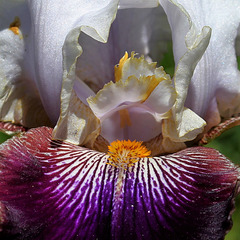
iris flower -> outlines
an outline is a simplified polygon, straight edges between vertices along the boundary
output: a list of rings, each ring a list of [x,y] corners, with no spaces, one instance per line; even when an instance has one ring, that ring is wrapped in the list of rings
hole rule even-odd
[[[51,1],[47,0],[17,1],[1,0],[0,5],[0,117],[2,130],[21,133],[1,145],[0,164],[0,237],[8,239],[222,239],[231,226],[231,215],[234,205],[234,199],[239,190],[239,169],[216,150],[194,146],[210,128],[220,123],[220,118],[229,118],[239,113],[239,77],[234,46],[239,22],[240,1],[173,1],[161,0],[141,1],[107,0],[103,1],[89,0]],[[169,37],[165,15],[168,20],[172,33],[173,49],[176,66],[173,79],[152,61],[162,56]]]

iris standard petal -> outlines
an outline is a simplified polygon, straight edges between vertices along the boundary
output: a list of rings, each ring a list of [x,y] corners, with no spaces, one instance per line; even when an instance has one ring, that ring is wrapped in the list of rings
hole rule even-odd
[[[171,42],[171,31],[168,24],[166,15],[160,5],[156,8],[134,9],[119,9],[116,18],[111,27],[107,43],[98,42],[89,37],[84,34],[82,34],[79,40],[79,43],[84,50],[81,56],[78,60],[77,67],[77,74],[80,79],[86,83],[90,88],[96,92],[100,90],[105,84],[114,79],[114,73],[113,68],[119,61],[126,51],[130,53],[133,51],[142,54],[150,60],[151,58],[155,61],[158,61],[162,59],[163,55],[167,50],[167,44]]]
[[[207,120],[211,120],[210,111],[219,111],[221,116],[229,118],[231,116],[240,112],[239,104],[240,98],[240,75],[237,66],[235,44],[237,34],[240,22],[240,17],[239,13],[240,9],[240,2],[235,0],[226,1],[222,0],[218,1],[191,1],[179,0],[178,2],[187,10],[191,17],[197,28],[200,29],[204,26],[209,26],[212,30],[212,34],[209,45],[206,51],[197,66],[191,81],[188,97],[185,105],[189,107],[196,113]]]
[[[157,9],[149,9],[130,9],[118,10],[116,18],[111,27],[107,43],[98,42],[83,34],[80,36],[79,43],[83,49],[83,53],[78,60],[77,67],[77,76],[83,81],[96,93],[98,91],[107,83],[114,80],[114,67],[119,61],[126,51],[130,53],[133,51],[142,54],[146,56],[150,55],[150,44],[152,36],[161,35],[160,31],[153,32],[151,26],[160,25],[158,19],[158,15],[161,15]],[[154,41],[157,45],[157,40]]]
[[[166,124],[164,125],[166,136],[172,140],[183,141],[188,141],[194,139],[198,134],[202,132],[206,124],[205,121],[192,111],[184,107],[186,98],[188,93],[188,88],[195,68],[208,46],[211,34],[211,29],[206,26],[202,26],[202,28],[196,28],[194,21],[192,21],[191,17],[181,5],[174,1],[167,1],[161,0],[161,4],[166,12],[172,30],[173,38],[173,48],[176,65],[174,76],[174,83],[177,94],[176,102],[172,110],[172,119],[166,121]],[[188,120],[192,118],[192,122]]]
[[[98,39],[106,39],[108,28],[107,20],[111,22],[113,17],[115,14],[114,5],[117,9],[117,1],[92,1],[78,0],[64,1],[60,0],[52,2],[52,1],[41,0],[39,1],[29,1],[29,5],[31,14],[32,26],[32,32],[30,42],[32,43],[29,47],[28,52],[33,53],[33,58],[29,65],[34,64],[35,70],[32,74],[40,91],[42,100],[49,115],[53,121],[57,121],[59,115],[60,105],[59,99],[62,83],[63,71],[69,71],[69,67],[70,67],[79,53],[79,47],[76,47],[77,51],[73,52],[69,49],[62,50],[66,37],[72,29],[72,34],[66,39],[72,43],[77,40],[81,30],[86,33]],[[63,63],[62,51],[66,61],[66,55],[71,56],[68,63],[71,65],[66,67],[66,63]]]
[[[189,27],[180,34],[181,40],[184,44],[185,34],[187,35],[186,40],[186,45],[182,53],[182,57],[179,61],[174,78],[177,95],[177,99],[172,111],[172,119],[170,125],[175,127],[173,129],[168,127],[167,137],[174,141],[177,139],[178,142],[188,141],[194,139],[198,134],[202,132],[205,125],[205,121],[199,117],[193,112],[184,108],[184,105],[188,90],[188,86],[195,67],[207,47],[211,33],[209,27],[204,27],[201,32],[195,32],[196,29],[192,23],[190,17],[183,7],[175,3],[163,1],[161,3],[167,14],[171,24],[175,25],[180,22]],[[114,60],[120,51],[127,47],[133,48],[140,47],[140,53],[149,54],[149,48],[148,43],[151,36],[146,30],[149,31],[149,26],[150,20],[136,31],[140,34],[129,38],[122,33],[119,38],[115,36],[121,33],[122,25],[116,24],[116,31],[114,31],[114,24],[119,22],[116,21],[113,25],[113,43],[108,43],[110,47],[102,45],[94,40],[92,40],[85,36],[80,37],[80,44],[84,47],[85,51],[78,61],[79,68],[77,72],[80,81],[84,81],[95,93],[113,78],[113,70],[108,70],[113,67]],[[61,114],[60,119],[54,131],[54,138],[59,139],[69,139],[69,132],[74,132],[74,129],[70,130],[65,130],[63,135],[59,129],[65,129],[69,122],[73,122],[73,119],[67,119],[69,115],[71,92],[73,83],[76,79],[75,74],[75,57],[80,55],[81,51],[77,42],[72,41],[72,35],[69,35],[71,46],[67,40],[65,46],[70,49],[63,51],[73,64],[71,68],[67,64],[64,68],[72,70],[65,74],[63,85]],[[74,144],[77,140],[83,137],[79,136],[84,128],[88,129],[88,123],[81,124],[82,131],[75,131]],[[145,20],[144,16],[155,10],[145,10],[144,15],[140,14],[140,18]],[[130,25],[134,28],[134,26],[142,26],[133,20]],[[78,120],[79,124],[85,120],[84,116]],[[126,9],[126,20],[129,13],[131,9]],[[121,39],[130,40],[126,45],[126,40],[122,45]],[[137,40],[138,44],[136,45],[134,40],[137,36],[141,36]],[[189,122],[189,117],[195,120]],[[177,16],[175,19],[170,16]],[[113,47],[116,43],[117,48]],[[74,91],[78,90],[75,86]],[[110,41],[111,39],[111,31],[110,33]],[[75,54],[78,50],[79,54]],[[72,57],[70,53],[74,53]],[[121,11],[118,15],[121,16]],[[78,96],[82,94],[77,93]],[[126,33],[128,35],[130,31]],[[146,19],[151,19],[150,17]],[[188,28],[190,29],[188,33]]]
[[[136,58],[134,52],[129,59],[126,52],[124,56],[115,68],[115,83],[111,82],[107,84],[94,96],[90,97],[87,99],[89,106],[95,115],[101,122],[101,134],[107,141],[111,142],[117,139],[121,140],[126,139],[142,141],[147,141],[155,137],[161,133],[161,123],[162,119],[167,118],[166,114],[172,107],[175,101],[175,92],[170,77],[164,71],[162,67],[156,68],[156,63],[149,63],[145,61],[144,57]]]
[[[98,41],[102,42],[106,42],[108,37],[109,31],[111,24],[115,18],[118,4],[118,0],[111,1],[109,0],[104,3],[104,6],[100,0],[97,5],[95,0],[91,4],[88,0],[87,10],[83,16],[76,23],[76,28],[69,32],[64,43],[63,50],[63,82],[61,96],[61,112],[60,117],[54,131],[54,137],[58,139],[68,139],[70,134],[74,132],[73,138],[76,143],[76,141],[80,144],[87,141],[86,137],[87,138],[89,134],[88,129],[92,127],[88,125],[91,125],[91,121],[86,121],[86,115],[78,117],[78,121],[76,122],[76,118],[73,119],[69,118],[69,115],[74,116],[78,115],[76,107],[74,112],[72,109],[72,104],[70,100],[75,98],[74,83],[77,79],[76,74],[76,65],[77,59],[82,53],[82,49],[78,42],[79,36],[81,32],[83,32]],[[96,7],[96,11],[92,11],[92,4]],[[81,136],[82,131],[86,132],[86,136]],[[77,129],[73,126],[77,125],[76,124],[82,126]],[[71,125],[70,122],[75,122],[75,124],[75,125]],[[79,15],[75,11],[75,15]],[[98,120],[94,119],[93,121],[95,122]],[[80,137],[82,140],[79,142]]]
[[[0,4],[0,15],[1,19],[0,28],[0,100],[0,120],[17,124],[20,124],[29,127],[34,127],[42,125],[50,125],[50,122],[44,110],[39,97],[37,88],[34,83],[29,77],[28,72],[24,67],[26,42],[30,31],[30,17],[26,1],[7,1],[3,0]]]
[[[62,142],[51,141],[51,128],[39,128],[30,131],[18,138],[16,137],[2,145],[0,161],[1,169],[0,181],[1,221],[1,237],[13,237],[15,239],[145,239],[222,239],[231,225],[230,214],[233,208],[233,199],[239,188],[238,182],[239,172],[233,164],[215,150],[201,147],[187,149],[174,154],[160,157],[141,159],[131,167],[126,170],[109,165],[105,154]]]
[[[54,137],[58,139],[70,139],[70,133],[76,132],[75,137],[74,143],[78,143],[81,144],[83,142],[78,142],[80,130],[78,133],[73,128],[70,132],[65,130],[64,135],[62,130],[69,126],[68,122],[73,122],[73,120],[69,119],[68,120],[71,102],[69,104],[72,82],[76,81],[74,90],[84,104],[85,102],[81,95],[81,91],[77,87],[77,81],[83,81],[96,93],[108,82],[114,80],[114,66],[126,51],[131,52],[133,49],[143,54],[148,55],[149,51],[148,43],[159,42],[159,38],[157,36],[159,31],[152,32],[151,28],[154,24],[154,29],[161,25],[157,23],[161,22],[158,17],[163,15],[157,10],[147,9],[126,9],[118,11],[117,17],[112,26],[109,37],[108,43],[103,44],[83,34],[82,33],[79,39],[79,43],[83,49],[83,54],[78,59],[76,73],[80,80],[76,80],[74,69],[66,77],[64,81],[62,96],[62,112],[57,126],[54,131]],[[69,46],[69,50],[64,51],[68,57],[70,53],[74,53],[72,59],[69,58],[72,63],[75,59],[74,54],[79,51],[78,42],[71,43],[65,46]],[[82,123],[85,116],[80,118],[76,124],[81,126],[86,129]],[[165,34],[159,34],[159,35],[165,39]],[[109,17],[108,19],[110,24],[113,19]],[[66,65],[67,69],[72,69],[71,67]],[[106,28],[111,26],[106,24]],[[153,35],[154,39],[150,40]],[[155,52],[160,52],[155,49]],[[156,20],[156,24],[153,23]]]

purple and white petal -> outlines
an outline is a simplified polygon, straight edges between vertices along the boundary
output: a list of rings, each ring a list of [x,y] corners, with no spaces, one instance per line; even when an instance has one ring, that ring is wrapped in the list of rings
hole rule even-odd
[[[12,134],[16,133],[25,132],[27,129],[22,126],[13,124],[9,122],[0,122],[0,132],[3,132],[7,134]]]
[[[126,171],[107,164],[107,158],[105,154],[77,146],[58,141],[51,141],[51,128],[39,128],[30,131],[18,138],[16,137],[1,146],[0,167],[1,165],[0,185],[1,217],[0,237],[11,237],[18,239],[142,239],[223,239],[226,232],[231,226],[230,215],[233,208],[233,200],[239,188],[238,180],[240,171],[228,160],[215,150],[201,147],[189,148],[175,154],[159,157],[141,159]]]

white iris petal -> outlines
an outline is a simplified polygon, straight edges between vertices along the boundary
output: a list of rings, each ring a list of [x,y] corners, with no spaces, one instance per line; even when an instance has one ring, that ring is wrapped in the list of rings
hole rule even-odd
[[[26,1],[22,0],[18,1],[10,1],[4,0],[0,2],[0,15],[1,19],[0,24],[0,121],[10,122],[23,125],[26,127],[35,127],[41,125],[50,125],[49,120],[42,106],[37,87],[29,76],[29,66],[27,66],[28,70],[25,69],[25,64],[28,58],[25,51],[28,40],[28,36],[30,31],[30,16]]]
[[[71,80],[66,90],[72,89],[73,83],[75,77],[70,77],[70,69],[74,73],[75,60],[80,54],[81,50],[77,43],[79,34],[82,31],[99,41],[106,42],[110,25],[115,17],[118,6],[118,0],[106,0],[102,1],[76,0],[65,1],[61,0],[52,1],[44,0],[38,0],[28,1],[24,0],[12,1],[4,0],[0,2],[0,16],[1,20],[0,25],[0,76],[1,80],[0,91],[0,120],[5,121],[10,121],[30,127],[46,124],[46,121],[39,121],[43,118],[42,109],[37,111],[38,107],[30,106],[35,104],[32,98],[37,98],[40,106],[42,104],[53,124],[58,120],[60,109],[60,94],[62,86],[62,77],[71,78]],[[14,34],[10,27],[16,17],[21,21],[13,27],[18,28],[20,35]],[[33,119],[38,118],[39,124],[27,123],[23,118]],[[68,56],[68,61],[63,61],[63,56]],[[64,112],[64,100],[61,109]],[[67,102],[70,97],[64,96]],[[26,111],[26,109],[31,108],[31,111]],[[8,35],[5,31],[9,31]],[[37,115],[34,117],[30,115]]]
[[[240,74],[237,66],[235,45],[235,41],[239,27],[240,21],[240,1],[236,0],[220,0],[216,1],[200,0],[195,1],[179,0],[178,2],[186,8],[197,28],[200,29],[204,26],[209,26],[212,30],[212,36],[208,47],[202,58],[196,68],[190,85],[188,97],[185,105],[189,107],[195,112],[208,121],[215,121],[216,125],[218,119],[217,114],[212,114],[218,111],[222,117],[229,117],[240,112]]]
[[[93,112],[101,121],[102,135],[110,142],[111,142],[117,139],[125,139],[147,141],[161,133],[161,120],[166,117],[164,116],[172,107],[175,101],[175,92],[170,78],[163,70],[163,68],[156,68],[155,64],[146,62],[142,57],[138,59],[133,55],[129,58],[120,60],[119,68],[116,68],[115,75],[115,79],[116,83],[111,82],[105,85],[103,89],[99,91],[95,97],[88,98],[89,105]],[[107,124],[104,119],[108,119]],[[111,120],[114,123],[110,124]]]
[[[125,49],[135,50],[135,45],[145,56],[149,56],[150,35],[148,35],[152,22],[148,20],[157,13],[153,10],[146,10],[145,14],[149,13],[148,17],[142,17],[142,25],[129,19],[130,26],[126,26],[127,32],[117,37],[118,30],[124,26],[120,24],[115,26],[110,34],[111,43],[103,46],[85,36],[79,37],[85,53],[79,58],[77,72],[79,79],[75,79],[75,64],[73,56],[77,56],[82,52],[77,43],[72,41],[68,42],[68,37],[71,41],[73,33],[67,37],[64,49],[65,69],[62,96],[62,112],[58,123],[54,131],[54,138],[68,140],[76,144],[83,144],[92,146],[99,135],[104,136],[108,142],[118,139],[125,139],[150,140],[162,133],[165,140],[164,151],[174,151],[167,146],[172,142],[177,142],[182,146],[182,142],[191,140],[204,130],[205,121],[184,106],[189,84],[196,65],[202,56],[208,45],[211,31],[208,27],[197,29],[185,9],[176,3],[167,1],[160,1],[166,13],[171,27],[179,26],[179,30],[173,33],[174,50],[182,55],[178,58],[176,71],[174,77],[174,85],[171,81],[164,85],[163,81],[155,86],[143,101],[142,97],[144,84],[137,84],[142,78],[157,74],[154,69],[149,72],[147,65],[141,64],[136,68],[132,66],[122,74],[120,82],[113,83],[114,78],[113,73],[113,66],[116,62],[116,57]],[[87,109],[86,101],[82,95],[77,89],[77,85],[82,86],[76,83],[74,89],[76,94],[69,87],[75,80],[85,82],[84,88],[88,86],[98,95],[87,99],[91,111],[76,111],[84,105]],[[123,21],[132,17],[130,9],[124,10],[126,14]],[[177,40],[184,44],[184,48],[178,49],[176,44]],[[134,31],[136,26],[141,26],[138,31]],[[122,51],[116,52],[115,45]],[[92,95],[89,90],[84,96]],[[95,64],[91,64],[91,61],[85,61],[92,59]],[[74,100],[75,108],[70,102]],[[128,34],[136,32],[136,36]],[[74,65],[69,65],[70,61]],[[76,99],[77,94],[80,99]]]
[[[184,107],[192,74],[197,64],[207,47],[211,33],[210,29],[204,25],[194,25],[189,15],[183,7],[174,1],[159,0],[166,13],[173,32],[173,48],[177,67],[174,76],[174,83],[160,68],[156,70],[154,65],[143,60],[135,64],[129,64],[115,83],[108,83],[114,80],[113,67],[124,51],[136,51],[145,56],[147,61],[151,62],[151,52],[154,41],[158,41],[157,34],[151,30],[157,28],[152,25],[161,25],[158,15],[163,11],[154,9],[131,9],[119,10],[119,15],[110,34],[110,44],[102,45],[107,42],[111,24],[115,19],[118,8],[130,8],[157,7],[158,1],[153,0],[148,2],[137,0],[131,2],[114,0],[97,1],[75,0],[67,1],[59,0],[52,2],[46,0],[19,2],[30,14],[23,18],[24,26],[18,31],[23,30],[27,37],[20,41],[21,48],[16,49],[21,53],[14,61],[16,74],[26,76],[39,93],[45,109],[53,122],[58,118],[59,98],[61,88],[61,100],[60,117],[53,133],[54,138],[70,141],[76,144],[93,145],[96,139],[102,134],[109,142],[118,138],[123,139],[127,138],[147,141],[162,133],[166,141],[182,142],[194,139],[203,129],[205,122],[192,111]],[[24,8],[19,8],[20,16]],[[26,51],[20,51],[24,45]],[[161,79],[156,83],[155,79]],[[4,69],[5,73],[9,70]],[[88,97],[97,94],[91,98]],[[27,17],[29,21],[25,21]],[[79,58],[83,51],[83,55]]]

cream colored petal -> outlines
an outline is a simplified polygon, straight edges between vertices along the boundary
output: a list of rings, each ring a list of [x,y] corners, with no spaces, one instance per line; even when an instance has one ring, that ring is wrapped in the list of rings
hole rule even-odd
[[[172,86],[171,84],[171,80],[169,78],[169,82],[168,80],[161,81],[153,91],[144,103],[146,105],[155,112],[159,114],[163,114],[169,111],[170,108],[174,105],[176,98],[176,94],[175,90]]]
[[[134,76],[128,78],[125,82],[119,81],[115,83],[111,82],[105,85],[103,89],[98,92],[95,97],[89,97],[87,101],[90,107],[96,116],[100,119],[108,116],[113,111],[117,111],[129,105],[140,105],[146,99],[153,89],[152,90],[152,86],[147,79],[143,77],[138,79]]]
[[[107,84],[94,96],[88,98],[87,101],[94,114],[101,120],[101,135],[111,142],[117,139],[126,139],[142,141],[146,141],[155,137],[161,133],[161,122],[163,118],[167,117],[166,113],[171,109],[175,101],[175,92],[172,86],[172,82],[169,76],[164,71],[162,67],[156,69],[156,63],[149,63],[143,59],[145,57],[135,58],[132,52],[130,59],[126,52],[124,57],[120,60],[118,65],[115,68],[115,79],[116,83],[111,82]]]
[[[13,27],[8,29],[7,29],[0,32],[0,120],[2,121],[11,122],[16,124],[20,124],[26,127],[35,127],[44,125],[51,126],[51,124],[44,110],[39,97],[38,92],[33,82],[29,80],[27,76],[24,73],[23,67],[24,55],[24,37],[21,31],[18,27]]]
[[[177,130],[179,131],[178,134],[182,140],[186,141],[193,140],[198,134],[202,133],[206,124],[206,122],[200,117],[195,113],[189,109],[188,108],[184,108],[183,110],[181,123],[178,126]]]
[[[86,144],[90,142],[92,145],[98,134],[99,128],[96,117],[90,118],[85,114],[92,111],[85,105],[80,103],[78,111],[82,109],[79,114],[75,114],[74,106],[71,103],[71,99],[75,93],[73,92],[74,82],[77,81],[76,76],[76,65],[77,59],[82,53],[82,49],[78,42],[79,36],[82,31],[98,41],[105,42],[107,41],[109,31],[111,24],[115,18],[116,14],[118,1],[106,1],[105,6],[95,12],[95,11],[89,12],[82,17],[78,27],[70,31],[66,38],[63,48],[63,82],[61,96],[61,113],[57,124],[53,132],[53,137],[58,139],[65,140],[80,144]],[[74,132],[74,128],[70,127],[69,126],[68,122],[74,123],[75,126],[79,126],[77,131],[72,136],[72,129]]]
[[[181,59],[180,59],[174,74],[175,89],[177,93],[176,103],[172,110],[176,123],[178,133],[180,138],[184,137],[187,133],[187,135],[192,137],[187,140],[192,140],[193,135],[189,134],[190,130],[194,133],[200,131],[195,131],[196,128],[198,128],[196,123],[192,123],[190,117],[190,120],[184,119],[183,115],[184,105],[187,96],[189,84],[193,74],[195,68],[198,62],[201,58],[208,45],[210,39],[211,33],[211,29],[204,27],[200,35],[194,35],[188,34],[187,37],[191,38],[195,38],[195,41],[192,39],[189,40],[193,42],[194,45],[188,46],[188,50]],[[201,130],[204,120],[199,120],[199,130]],[[186,123],[182,121],[187,120]],[[188,127],[185,126],[188,125]]]
[[[81,48],[78,43],[78,38],[81,31],[99,41],[106,42],[110,25],[115,17],[118,5],[118,0],[56,0],[52,1],[46,0],[37,0],[33,1],[28,1],[31,17],[31,22],[32,30],[29,36],[29,45],[26,46],[27,54],[32,56],[26,64],[35,70],[31,72],[31,78],[34,79],[40,93],[44,106],[53,122],[56,122],[59,116],[60,104],[60,96],[62,84],[62,79],[69,78],[69,71],[75,72],[75,63],[78,56],[81,55]],[[68,89],[72,89],[74,78],[72,78]],[[69,100],[71,94],[68,90]],[[63,88],[67,87],[63,82]],[[62,111],[64,107],[61,105]]]
[[[202,133],[206,124],[205,121],[192,111],[185,107],[182,113],[182,120],[180,124],[176,122],[175,122],[173,117],[171,117],[167,118],[169,119],[163,120],[163,125],[162,129],[164,138],[166,137],[170,139],[171,141],[176,142],[184,142],[192,140],[199,134]],[[178,129],[182,130],[179,133]]]
[[[199,117],[191,111],[184,108],[185,101],[187,96],[190,83],[195,67],[203,55],[209,43],[211,34],[211,29],[205,26],[201,29],[196,28],[189,15],[183,7],[174,1],[163,1],[161,3],[167,14],[173,34],[174,53],[177,64],[174,76],[174,82],[176,93],[177,93],[176,102],[172,110],[174,124],[170,123],[172,120],[166,120],[165,126],[168,121],[171,126],[173,124],[176,128],[176,132],[169,127],[169,134],[172,130],[172,139],[180,139],[177,141],[188,141],[194,139],[203,129],[205,122]],[[177,138],[175,134],[177,131]]]
[[[100,122],[92,112],[91,109],[81,102],[81,101],[73,91],[71,97],[70,102],[66,118],[63,119],[60,125],[56,126],[58,127],[54,129],[53,139],[64,139],[68,142],[78,145],[79,144],[84,145],[88,145],[88,147],[93,148],[93,144],[100,133]]]
[[[96,95],[87,99],[89,105],[93,112],[101,121],[101,135],[111,142],[117,139],[126,140],[126,139],[142,141],[146,141],[155,137],[161,133],[161,122],[163,118],[167,117],[166,113],[171,109],[175,101],[175,92],[169,76],[164,72],[162,67],[155,69],[156,64],[146,62],[142,57],[138,59],[132,55],[129,59],[126,53],[125,56],[120,60],[119,64],[115,69],[115,75],[116,83],[111,82],[105,85]]]
[[[79,41],[84,50],[82,56],[78,59],[77,68],[77,76],[83,81],[96,93],[107,83],[114,80],[114,67],[119,61],[126,51],[130,53],[134,51],[144,55],[150,61],[150,57],[157,61],[162,58],[163,54],[167,51],[167,43],[171,41],[171,31],[167,22],[166,15],[160,6],[156,8],[140,9],[139,8],[118,10],[116,18],[111,27],[107,43],[97,42],[85,34],[81,34]]]
[[[105,85],[104,88],[97,93],[96,96],[90,97],[87,100],[90,107],[96,116],[100,119],[106,118],[111,114],[121,109],[128,108],[133,106],[142,108],[146,111],[160,113],[162,114],[166,112],[171,108],[174,103],[175,99],[175,94],[174,90],[171,85],[171,81],[169,79],[159,78],[155,78],[155,76],[141,77],[138,79],[134,76],[130,76],[125,82],[119,81],[115,83],[111,82]],[[157,86],[160,84],[159,88]]]
[[[199,115],[207,120],[206,116],[214,107],[218,107],[213,112],[220,111],[221,117],[229,117],[240,112],[240,75],[236,59],[236,51],[235,49],[238,44],[235,42],[240,22],[240,0],[220,0],[216,1],[200,0],[193,1],[183,0],[177,1],[186,8],[197,28],[200,29],[204,26],[209,26],[212,30],[212,34],[208,48],[196,68],[192,78],[188,97],[186,101],[186,105]],[[218,102],[218,106],[214,105],[213,99]]]

